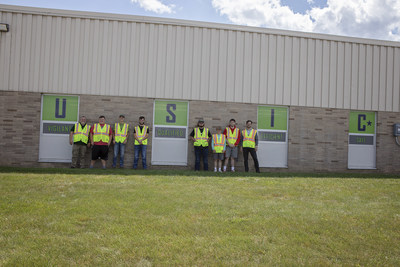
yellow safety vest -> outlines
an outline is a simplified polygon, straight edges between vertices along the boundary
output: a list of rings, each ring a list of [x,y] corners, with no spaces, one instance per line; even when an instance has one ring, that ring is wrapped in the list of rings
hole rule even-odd
[[[199,146],[208,147],[208,128],[204,128],[203,133],[200,132],[200,128],[195,128],[194,131],[194,140],[195,138],[194,146]]]
[[[120,125],[121,124],[117,123],[115,125],[115,142],[119,143],[123,143],[126,140],[127,136],[127,135],[129,124],[125,123],[124,122],[123,127],[121,131]]]
[[[214,149],[216,152],[217,153],[223,153],[224,151],[224,147],[226,140],[226,139],[225,135],[221,134],[213,134],[213,137]]]
[[[139,126],[136,126],[135,129],[136,134],[139,140],[142,140],[142,145],[147,145],[147,138],[144,140],[143,140],[145,137],[147,133],[148,126],[144,125],[142,129],[142,131],[141,131]],[[140,143],[135,138],[135,145],[140,145]]]
[[[90,129],[90,125],[87,125],[87,123],[83,129],[81,125],[79,122],[75,124],[73,135],[73,143],[78,142],[80,141],[86,144],[88,143]]]
[[[243,137],[243,147],[255,148],[255,136],[257,132],[258,131],[254,129],[253,128],[248,136],[247,131],[246,129],[242,131]]]
[[[109,135],[110,125],[106,124],[102,127],[101,126],[99,123],[96,123],[93,127],[93,140],[94,142],[98,142],[103,141],[101,142],[108,143],[109,141]]]
[[[226,128],[227,136],[227,140],[228,144],[235,144],[239,136],[239,129],[237,128],[236,127],[234,131],[232,134],[230,127],[228,127]]]

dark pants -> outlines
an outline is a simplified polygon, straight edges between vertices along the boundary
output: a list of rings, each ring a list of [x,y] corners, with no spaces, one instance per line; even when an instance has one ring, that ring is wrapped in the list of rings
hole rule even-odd
[[[194,147],[195,151],[195,170],[200,170],[200,159],[202,156],[203,160],[203,166],[205,171],[208,171],[208,147],[196,146]]]
[[[260,171],[259,168],[259,164],[257,156],[255,149],[255,148],[244,147],[243,150],[244,162],[245,168],[245,172],[247,172],[249,171],[248,162],[248,153],[250,152],[251,155],[254,161],[255,168],[257,173],[261,172]]]

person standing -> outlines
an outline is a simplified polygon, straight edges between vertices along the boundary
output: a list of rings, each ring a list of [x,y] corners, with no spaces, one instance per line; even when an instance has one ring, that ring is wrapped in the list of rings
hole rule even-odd
[[[203,159],[203,167],[205,171],[208,171],[208,148],[209,142],[211,138],[211,134],[208,128],[205,128],[205,124],[203,118],[198,121],[197,127],[193,129],[193,130],[190,135],[191,139],[194,143],[195,155],[195,170],[198,171],[200,170],[200,164],[201,156]]]
[[[214,161],[214,172],[217,172],[217,168],[218,168],[218,172],[222,172],[221,168],[222,166],[222,162],[224,159],[224,154],[226,147],[226,137],[223,133],[222,135],[222,130],[220,126],[216,126],[216,131],[217,133],[212,135],[212,146]]]
[[[134,149],[134,160],[133,169],[137,169],[138,162],[139,158],[139,155],[141,152],[143,169],[147,169],[146,158],[147,145],[148,143],[149,130],[148,126],[145,125],[145,117],[140,115],[139,120],[139,125],[134,128],[134,136],[135,140]]]
[[[113,134],[112,130],[109,124],[105,124],[105,116],[99,116],[99,123],[94,124],[90,131],[90,137],[92,148],[92,159],[90,164],[90,168],[93,168],[95,161],[100,158],[101,160],[102,168],[106,170],[106,161],[108,160],[108,156],[109,146],[111,142]]]
[[[237,160],[238,154],[238,147],[240,143],[241,137],[240,129],[236,128],[236,123],[235,119],[231,119],[229,123],[229,127],[226,128],[223,133],[226,137],[227,147],[226,146],[225,160],[224,164],[223,171],[226,172],[228,164],[230,157],[231,167],[231,171],[235,173],[235,160]]]
[[[259,164],[256,152],[257,152],[258,148],[258,137],[257,130],[252,128],[252,121],[247,119],[246,123],[246,127],[242,132],[242,149],[244,158],[245,172],[249,172],[248,161],[248,154],[250,153],[253,159],[255,167],[257,173],[260,173]]]
[[[113,141],[114,147],[113,162],[112,167],[114,168],[116,167],[118,154],[120,154],[120,165],[119,163],[120,168],[124,168],[124,160],[125,146],[127,142],[129,124],[128,124],[124,122],[125,116],[120,114],[119,118],[119,122],[115,124],[114,133],[114,137]]]
[[[87,149],[90,145],[89,139],[90,125],[86,125],[86,116],[80,116],[79,123],[75,123],[72,127],[70,132],[69,139],[70,145],[73,145],[72,150],[72,159],[71,168],[84,168],[84,160]]]

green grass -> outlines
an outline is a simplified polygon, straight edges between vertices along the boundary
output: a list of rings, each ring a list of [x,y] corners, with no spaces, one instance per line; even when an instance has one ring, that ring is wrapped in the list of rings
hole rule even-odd
[[[19,169],[2,167],[0,173],[0,265],[7,266],[54,265],[59,266],[108,265],[151,266],[179,265],[216,266],[314,265],[400,266],[400,179],[394,175],[360,174],[246,174],[220,174],[184,171],[82,170],[58,169]]]

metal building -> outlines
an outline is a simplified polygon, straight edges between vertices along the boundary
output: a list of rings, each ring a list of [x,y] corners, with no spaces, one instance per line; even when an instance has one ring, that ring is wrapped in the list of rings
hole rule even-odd
[[[377,126],[400,122],[400,43],[384,41],[219,24],[145,17],[45,9],[0,5],[0,23],[9,24],[9,32],[0,32],[0,91],[2,95],[13,93],[86,95],[141,99],[166,99],[226,103],[257,105],[285,106],[290,108],[289,122],[296,119],[292,108],[316,108],[317,112],[327,110],[346,112],[352,110],[378,112]],[[295,131],[289,124],[289,155],[291,143],[296,144],[291,137],[291,132]],[[392,141],[392,135],[388,127],[382,134]],[[400,168],[392,166],[381,171],[399,171]],[[388,122],[379,122],[380,117],[389,116]],[[326,170],[346,170],[341,167],[333,167]],[[394,158],[381,152],[382,158]],[[3,119],[9,119],[6,114],[2,114]],[[195,121],[196,116],[191,116],[190,120]]]

